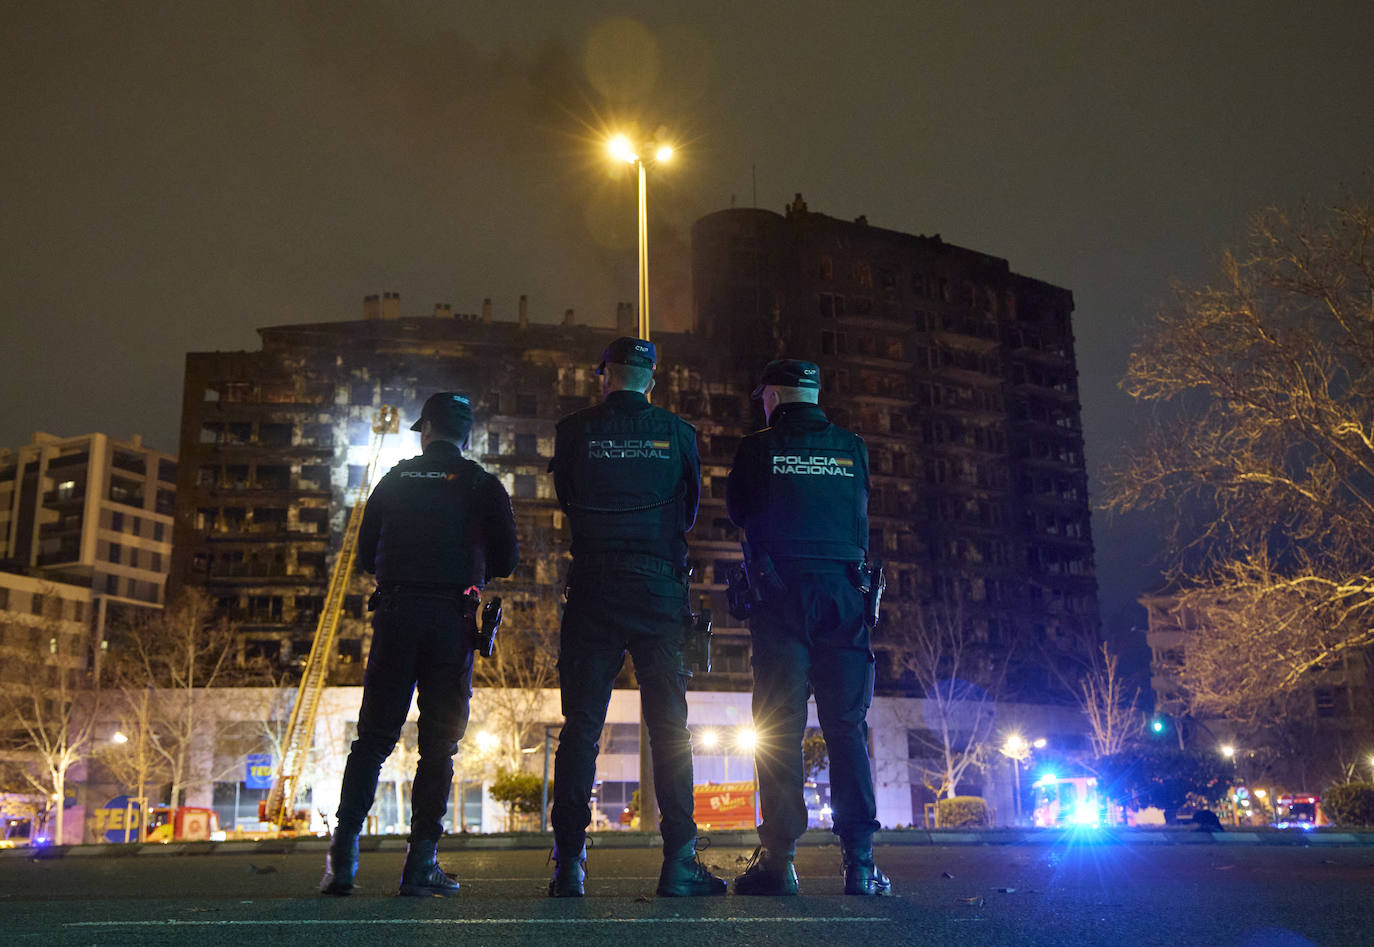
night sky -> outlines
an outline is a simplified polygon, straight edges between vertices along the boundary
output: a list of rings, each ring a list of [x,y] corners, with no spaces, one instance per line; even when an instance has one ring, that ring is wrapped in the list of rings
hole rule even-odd
[[[679,162],[650,176],[655,325],[679,327],[691,307],[685,264],[690,222],[732,204],[780,210],[799,191],[811,210],[944,240],[1008,259],[1014,271],[1072,289],[1088,464],[1094,476],[1139,423],[1139,411],[1117,389],[1132,342],[1173,281],[1201,281],[1258,208],[1332,198],[1374,164],[1374,5],[1365,0],[1307,2],[998,3],[658,2],[649,7],[585,2],[271,2],[83,3],[14,1],[0,5],[0,286],[6,311],[0,358],[0,446],[18,447],[34,432],[142,434],[150,445],[175,453],[184,352],[257,348],[256,326],[359,318],[364,294],[400,291],[404,315],[427,315],[438,301],[472,313],[490,296],[498,318],[514,319],[518,295],[529,294],[532,318],[611,324],[616,301],[635,299],[633,178],[603,159],[601,132],[632,121],[649,137],[661,130],[680,145]],[[1114,637],[1144,617],[1132,602],[1154,580],[1149,520],[1093,517],[1104,621]]]

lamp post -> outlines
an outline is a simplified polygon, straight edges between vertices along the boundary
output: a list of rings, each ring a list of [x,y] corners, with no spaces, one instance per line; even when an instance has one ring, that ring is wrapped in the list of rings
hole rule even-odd
[[[1019,825],[1022,818],[1020,775],[1020,767],[1031,755],[1033,749],[1043,749],[1048,743],[1043,737],[1029,742],[1017,733],[1008,736],[999,751],[1012,761],[1014,781],[1014,820]]]
[[[648,340],[650,336],[647,235],[646,163],[625,135],[617,135],[608,142],[608,149],[613,158],[635,165],[637,171],[638,187],[637,237],[638,259],[638,333],[640,338]],[[664,163],[671,159],[673,152],[672,146],[650,144],[647,149],[652,150],[652,162],[656,164]]]
[[[1021,761],[1027,757],[1030,751],[1029,746],[1023,738],[1018,735],[1010,735],[999,750],[1012,761],[1014,780],[1014,799],[1013,814],[1015,822],[1019,825],[1021,820],[1021,791],[1019,773]]]

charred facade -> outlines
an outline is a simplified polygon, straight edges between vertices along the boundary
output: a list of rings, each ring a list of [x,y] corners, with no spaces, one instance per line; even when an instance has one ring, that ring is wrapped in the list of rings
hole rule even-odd
[[[1012,695],[1040,700],[1055,690],[1056,675],[1086,656],[1100,634],[1068,291],[1011,272],[1006,261],[941,242],[808,212],[800,198],[782,215],[760,210],[724,210],[701,219],[693,229],[694,320],[688,333],[653,333],[661,355],[653,400],[697,425],[703,472],[702,508],[692,533],[693,603],[710,606],[716,624],[715,671],[694,684],[731,690],[750,686],[747,630],[727,617],[724,578],[740,555],[739,534],[725,515],[724,485],[739,437],[764,423],[749,394],[765,361],[783,354],[818,361],[825,374],[821,402],[834,419],[865,436],[872,458],[871,549],[889,563],[884,627],[899,628],[920,609],[946,606],[981,647],[1013,657]],[[552,621],[566,574],[568,534],[546,467],[558,418],[600,397],[594,365],[610,338],[635,334],[633,308],[621,307],[614,328],[530,322],[523,298],[516,321],[494,320],[489,302],[479,315],[456,315],[445,305],[422,317],[402,317],[398,294],[367,298],[361,320],[263,328],[261,351],[187,355],[173,581],[205,587],[244,628],[244,651],[293,663],[308,649],[333,559],[367,456],[373,417],[383,404],[400,409],[403,433],[433,390],[463,390],[473,398],[476,417],[469,454],[502,479],[514,501],[522,545],[522,566],[502,588],[509,621]],[[341,633],[337,683],[358,682],[369,631],[362,605],[370,584],[357,579]],[[879,690],[902,694],[911,686],[880,630]],[[389,461],[419,452],[414,434],[388,435]]]

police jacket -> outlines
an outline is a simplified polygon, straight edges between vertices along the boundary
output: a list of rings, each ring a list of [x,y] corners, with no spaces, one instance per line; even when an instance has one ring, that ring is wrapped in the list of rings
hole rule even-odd
[[[382,478],[367,502],[359,534],[358,570],[375,573],[380,584],[395,583],[461,589],[512,573],[518,560],[518,544],[510,499],[500,481],[469,459],[452,442],[437,440],[430,443],[421,455],[400,462]]]
[[[694,428],[671,412],[650,404],[644,393],[626,390],[611,391],[601,404],[573,413],[558,423],[554,456],[549,465],[560,505],[571,520],[573,557],[625,553],[655,556],[680,566],[685,563],[687,552],[685,534],[695,522],[700,494],[700,465]]]
[[[868,544],[869,461],[866,446],[858,435],[832,424],[818,405],[793,401],[777,406],[772,426],[745,437],[740,443],[727,484],[727,508],[732,522],[743,528],[750,547],[766,552],[775,559],[863,560]]]

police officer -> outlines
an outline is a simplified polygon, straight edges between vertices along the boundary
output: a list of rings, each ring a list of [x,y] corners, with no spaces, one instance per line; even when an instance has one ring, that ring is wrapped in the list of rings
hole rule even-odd
[[[682,650],[689,619],[685,534],[696,518],[700,487],[700,468],[694,428],[671,413],[649,404],[657,351],[649,341],[623,336],[606,347],[599,366],[604,402],[566,417],[558,424],[554,455],[550,463],[559,502],[571,522],[573,556],[560,640],[559,670],[564,721],[556,757],[552,822],[555,839],[555,872],[548,888],[552,897],[578,897],[584,894],[587,830],[598,746],[613,686],[627,650],[632,654],[652,750],[654,785],[660,806],[664,861],[656,893],[662,896],[724,895],[727,885],[704,868],[697,858],[690,734],[687,729],[686,672]]]
[[[890,881],[873,863],[873,834],[879,826],[867,747],[866,715],[873,695],[874,661],[858,582],[868,543],[869,458],[862,438],[831,423],[817,403],[820,386],[817,365],[788,358],[768,363],[753,398],[762,401],[769,427],[742,439],[726,486],[730,519],[743,529],[754,604],[749,612],[754,676],[753,715],[758,738],[757,760],[762,818],[758,831],[761,845],[734,889],[743,895],[796,895],[799,886],[793,862],[795,843],[807,828],[802,753],[810,683],[828,752],[835,833],[840,836],[846,894],[889,894]]]
[[[437,850],[453,772],[452,758],[468,723],[475,640],[475,615],[465,602],[464,590],[512,573],[519,556],[510,499],[499,481],[461,453],[469,441],[473,414],[467,396],[443,391],[430,396],[412,430],[419,431],[423,454],[398,463],[378,484],[366,506],[358,540],[358,569],[377,575],[376,611],[357,730],[344,771],[336,824],[321,889],[324,894],[347,895],[353,890],[358,858],[358,835],[374,800],[379,771],[400,736],[414,693],[418,689],[418,762],[412,788],[412,815],[408,849],[398,894],[417,896],[456,894],[459,884],[438,866]]]

